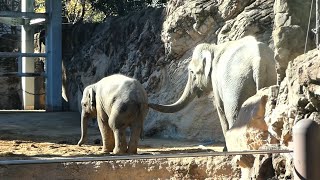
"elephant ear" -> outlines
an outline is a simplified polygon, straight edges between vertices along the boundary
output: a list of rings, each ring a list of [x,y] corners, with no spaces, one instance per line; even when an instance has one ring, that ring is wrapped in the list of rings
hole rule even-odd
[[[202,54],[203,56],[203,58],[204,72],[207,82],[209,79],[211,70],[212,60],[212,56],[210,51],[208,50],[203,50]]]
[[[91,89],[90,87],[89,91],[89,95],[91,108],[92,107],[96,107],[96,101],[95,92],[92,87]]]

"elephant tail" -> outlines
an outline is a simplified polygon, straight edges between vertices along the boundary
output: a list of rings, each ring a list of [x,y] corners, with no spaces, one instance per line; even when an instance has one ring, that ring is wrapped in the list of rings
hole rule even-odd
[[[145,137],[144,128],[144,121],[148,112],[149,107],[148,104],[149,103],[144,103],[140,104],[140,109],[138,115],[140,117],[137,117],[142,119],[141,122],[140,140],[143,141]]]
[[[140,140],[143,141],[144,141],[145,135],[143,128],[142,126],[140,134]]]

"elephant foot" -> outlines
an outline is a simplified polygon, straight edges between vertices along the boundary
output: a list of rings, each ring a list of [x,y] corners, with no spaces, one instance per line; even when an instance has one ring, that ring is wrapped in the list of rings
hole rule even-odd
[[[137,154],[137,147],[130,147],[130,145],[127,151],[128,154]]]
[[[113,148],[102,148],[102,152],[105,153],[109,153],[113,151]]]
[[[137,154],[137,150],[133,150],[129,151],[128,149],[127,154]]]
[[[226,144],[223,149],[223,152],[227,152],[228,150]]]
[[[113,154],[119,155],[124,154],[126,154],[126,150],[119,148],[115,147],[113,150]]]

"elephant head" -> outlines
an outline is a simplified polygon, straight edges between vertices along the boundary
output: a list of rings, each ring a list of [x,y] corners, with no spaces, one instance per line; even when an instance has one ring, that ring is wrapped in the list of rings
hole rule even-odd
[[[87,129],[88,119],[91,118],[95,117],[97,113],[96,110],[96,105],[95,86],[93,85],[89,85],[91,86],[88,86],[84,89],[82,98],[81,103],[82,110],[81,115],[81,138],[78,143],[78,145],[82,145],[86,139],[87,135]]]
[[[213,51],[214,45],[204,43],[196,46],[193,53],[192,58],[188,66],[188,80],[183,93],[179,99],[175,103],[168,105],[163,105],[150,103],[148,106],[158,111],[166,113],[173,113],[178,111],[182,109],[191,101],[197,96],[199,97],[205,92],[211,90],[211,80],[210,75],[212,67],[212,63]]]

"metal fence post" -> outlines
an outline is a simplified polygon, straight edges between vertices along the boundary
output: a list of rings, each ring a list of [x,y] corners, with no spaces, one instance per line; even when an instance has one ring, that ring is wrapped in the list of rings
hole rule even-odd
[[[35,90],[34,77],[22,77],[21,82],[22,80],[22,86],[23,92],[22,90],[23,98],[23,108],[26,110],[33,110],[34,108],[35,100],[34,95],[28,93],[35,93]],[[27,23],[21,27],[21,52],[24,53],[34,53],[34,32],[33,27]],[[32,57],[22,57],[22,73],[33,73],[35,68],[34,63],[34,58]],[[34,12],[34,0],[22,0],[21,5],[21,11],[24,12]]]
[[[293,130],[293,141],[294,145],[293,149],[294,155],[294,180],[300,179],[305,180],[303,179],[308,179],[315,180],[320,179],[320,130],[319,125],[314,121],[310,119],[304,119],[299,121],[294,125]]]
[[[62,111],[62,47],[61,41],[62,37],[62,25],[61,21],[62,6],[61,1],[57,0],[46,0],[46,11],[49,16],[49,20],[47,25],[46,34],[46,51],[47,55],[46,64],[47,79],[46,84],[46,111]]]

